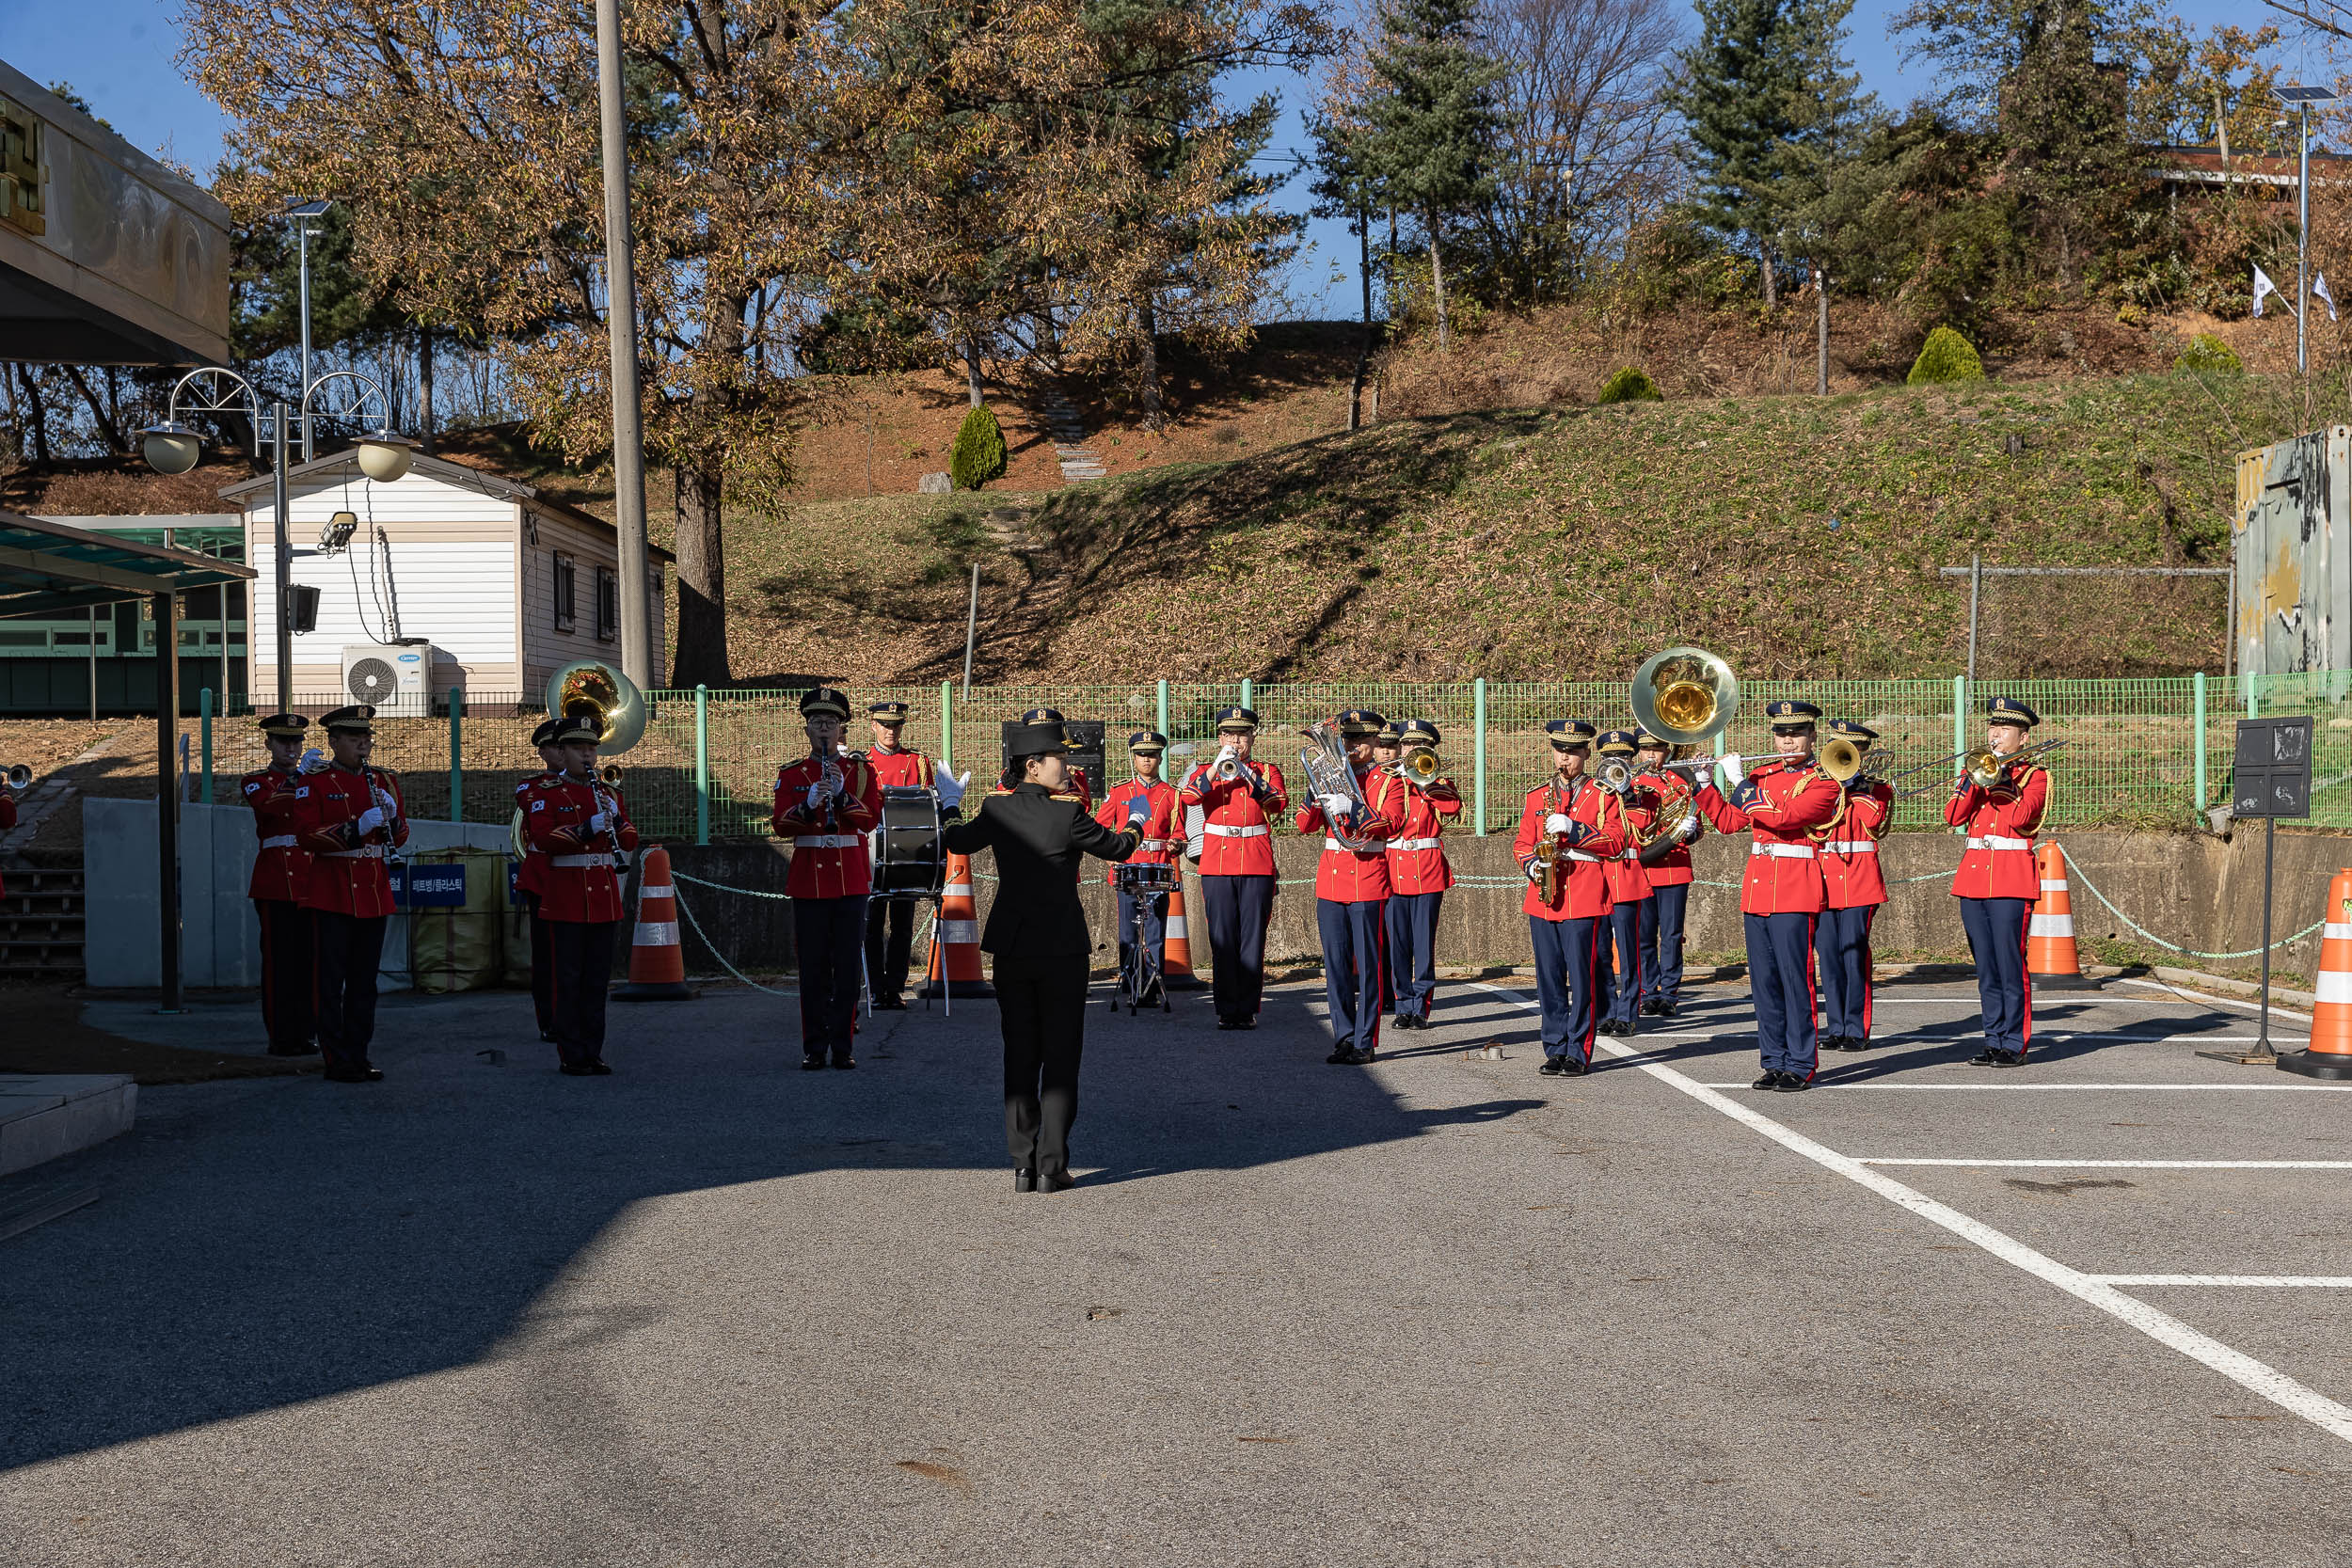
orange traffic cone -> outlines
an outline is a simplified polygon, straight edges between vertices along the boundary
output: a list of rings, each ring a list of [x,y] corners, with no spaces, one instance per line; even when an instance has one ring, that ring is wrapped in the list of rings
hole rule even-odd
[[[658,846],[644,851],[642,863],[638,913],[630,954],[628,981],[612,994],[616,1001],[691,1000],[697,993],[686,984],[675,888],[666,850]]]
[[[970,857],[950,851],[947,860],[943,894],[930,945],[926,998],[988,999],[995,994],[983,974]]]
[[[1170,889],[1165,926],[1165,938],[1162,965],[1162,984],[1167,990],[1195,990],[1203,989],[1203,984],[1194,973],[1189,955],[1188,925],[1183,888],[1183,874],[1180,866],[1176,884]]]
[[[2082,975],[2071,911],[2071,895],[2063,850],[2056,843],[2043,843],[2035,851],[2041,892],[2029,917],[2026,967],[2036,988],[2056,990],[2089,989],[2092,984]]]
[[[2279,1069],[2317,1079],[2352,1079],[2352,868],[2338,870],[2329,886],[2309,1049],[2278,1056]]]

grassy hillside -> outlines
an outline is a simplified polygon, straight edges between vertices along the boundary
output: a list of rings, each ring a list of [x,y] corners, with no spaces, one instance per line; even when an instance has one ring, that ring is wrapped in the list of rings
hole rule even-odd
[[[1220,462],[1182,463],[1044,493],[828,501],[735,524],[729,552],[737,670],[747,678],[937,679],[961,671],[967,570],[977,560],[983,576],[978,679],[1559,677],[1618,673],[1661,644],[1689,639],[1721,650],[1752,675],[1870,676],[1947,673],[1965,656],[1967,584],[1936,573],[1971,556],[2010,564],[2224,563],[2234,452],[2339,414],[2290,407],[2281,382],[2141,376],[1837,395],[1700,399],[1607,409],[1556,405],[1402,419]],[[1980,665],[1987,673],[2136,674],[2219,667],[2223,580],[2192,579],[2046,579],[1988,592]]]

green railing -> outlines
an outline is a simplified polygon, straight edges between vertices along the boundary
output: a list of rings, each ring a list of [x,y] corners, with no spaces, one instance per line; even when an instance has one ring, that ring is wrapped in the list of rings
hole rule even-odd
[[[2312,826],[2352,827],[2352,671],[2274,676],[1978,683],[1972,695],[1963,680],[1743,682],[1740,711],[1722,749],[1751,752],[1769,751],[1763,705],[1777,697],[1799,696],[1880,731],[1874,772],[1935,762],[1912,779],[1924,792],[1898,805],[1898,827],[1940,826],[1951,752],[1983,742],[1982,700],[1996,691],[2023,698],[2043,718],[2036,737],[2069,741],[2053,761],[2052,827],[2185,825],[2228,796],[2235,718],[2310,713],[2316,719]],[[1631,724],[1626,682],[1260,684],[1242,683],[990,687],[964,695],[953,685],[852,687],[851,743],[865,743],[864,705],[888,699],[911,705],[906,741],[984,779],[996,771],[998,725],[1033,706],[1053,705],[1072,721],[1103,721],[1112,778],[1125,777],[1124,737],[1136,729],[1162,729],[1171,739],[1170,773],[1214,750],[1216,712],[1247,702],[1265,725],[1258,753],[1295,772],[1298,728],[1347,706],[1437,722],[1450,770],[1473,802],[1467,825],[1476,832],[1511,832],[1523,796],[1549,768],[1544,721],[1580,716],[1608,727]],[[646,736],[623,761],[631,813],[648,834],[677,842],[765,836],[776,768],[805,752],[795,690],[653,691]],[[378,719],[377,759],[399,771],[414,816],[447,816],[453,796],[465,819],[495,821],[509,814],[514,779],[537,768],[526,737],[538,714],[512,693],[475,693],[423,717]],[[201,719],[204,782],[261,766],[262,745],[248,721]],[[337,705],[327,695],[297,701],[307,713]],[[250,714],[242,698],[223,711]]]

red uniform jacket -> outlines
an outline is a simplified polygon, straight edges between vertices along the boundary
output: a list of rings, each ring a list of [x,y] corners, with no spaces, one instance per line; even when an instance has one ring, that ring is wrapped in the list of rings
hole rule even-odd
[[[1629,800],[1621,800],[1611,795],[1606,810],[1624,832],[1625,843],[1604,868],[1613,903],[1635,902],[1656,896],[1646,867],[1641,864],[1633,829],[1646,830],[1656,819],[1659,796],[1636,786]]]
[[[1862,790],[1848,789],[1845,814],[1820,844],[1820,864],[1824,879],[1824,908],[1836,910],[1883,904],[1888,896],[1878,847],[1891,821],[1894,792],[1886,781],[1874,779]]]
[[[864,754],[854,754],[834,759],[844,781],[846,799],[808,810],[806,791],[822,777],[822,762],[812,756],[779,769],[771,824],[778,836],[790,839],[794,851],[787,878],[787,895],[795,898],[828,898],[868,895],[871,891],[871,870],[866,833],[880,823],[882,788]]]
[[[1185,847],[1177,818],[1182,808],[1176,788],[1163,780],[1148,784],[1138,779],[1131,779],[1111,789],[1103,806],[1092,813],[1096,821],[1115,832],[1125,830],[1130,801],[1139,794],[1150,801],[1150,813],[1143,820],[1144,839],[1125,864],[1171,863]],[[1105,881],[1113,880],[1113,874],[1106,870]]]
[[[1779,767],[1753,775],[1763,797],[1745,812],[1725,800],[1710,783],[1695,792],[1699,807],[1717,831],[1728,834],[1746,828],[1754,834],[1740,897],[1743,914],[1818,913],[1823,907],[1823,880],[1818,861],[1819,851],[1806,831],[1826,823],[1838,806],[1841,785],[1810,767]]]
[[[304,776],[296,784],[295,820],[301,847],[313,854],[312,868],[303,903],[312,909],[369,918],[389,916],[394,903],[385,859],[386,847],[405,844],[409,832],[396,778],[385,769],[369,768],[364,774],[332,765],[320,772]],[[358,818],[377,804],[378,794],[390,801],[387,823],[362,837],[356,825]]]
[[[573,923],[607,923],[621,920],[625,911],[621,887],[612,863],[612,850],[636,848],[639,838],[618,790],[555,775],[532,792],[525,808],[525,833],[532,851],[526,863],[537,863],[533,888],[541,896],[540,915],[542,919]],[[603,832],[592,832],[587,823],[602,810],[614,816]]]
[[[1514,858],[1525,871],[1534,868],[1545,843],[1544,819],[1559,811],[1595,830],[1583,844],[1568,851],[1559,877],[1559,891],[1548,905],[1540,883],[1532,876],[1522,903],[1523,913],[1553,922],[1605,916],[1613,906],[1607,879],[1606,862],[1626,847],[1621,824],[1613,810],[1603,812],[1603,802],[1613,800],[1608,792],[1582,776],[1563,786],[1556,777],[1528,793],[1513,847]]]
[[[1391,895],[1406,895],[1445,891],[1454,885],[1454,877],[1442,843],[1443,823],[1459,816],[1463,802],[1451,779],[1437,779],[1418,787],[1385,772],[1375,775],[1382,790],[1394,790],[1403,797],[1402,821],[1386,846]]]
[[[905,748],[885,752],[877,747],[868,750],[866,754],[879,785],[885,788],[932,788],[934,784],[935,766],[930,758],[918,750]]]
[[[529,777],[516,785],[515,793],[516,809],[524,815],[526,845],[531,806],[538,792],[548,786],[559,775],[550,771]],[[542,893],[542,857],[526,852],[517,870],[516,887],[526,895]]]
[[[1391,890],[1385,845],[1404,820],[1403,789],[1395,780],[1357,770],[1358,786],[1366,798],[1366,807],[1351,829],[1351,836],[1371,842],[1369,850],[1350,850],[1337,837],[1327,836],[1329,825],[1320,803],[1311,800],[1296,813],[1295,824],[1300,833],[1326,832],[1324,847],[1317,863],[1316,897],[1343,903],[1385,901]]]
[[[297,790],[303,776],[294,769],[274,767],[245,775],[241,782],[242,796],[253,811],[260,847],[249,884],[249,897],[262,901],[301,903],[307,894],[312,872],[313,855],[298,844]],[[14,824],[13,801],[5,806],[5,825]]]
[[[1274,875],[1276,867],[1269,834],[1270,817],[1287,810],[1287,797],[1281,772],[1273,763],[1248,763],[1272,793],[1263,809],[1242,781],[1216,782],[1207,762],[1189,769],[1178,792],[1184,805],[1201,807],[1204,815],[1204,841],[1200,866],[1200,875]]]
[[[1661,886],[1688,884],[1693,880],[1691,846],[1685,842],[1665,852],[1654,863],[1645,867],[1646,879],[1653,890]],[[1642,783],[1657,796],[1660,810],[1677,800],[1691,798],[1694,787],[1683,774],[1662,771],[1642,776]],[[1705,832],[1704,813],[1697,816],[1700,826],[1692,842]]]
[[[1968,782],[1956,791],[1947,807],[1947,823],[1967,829],[1966,849],[1950,890],[1955,896],[2039,898],[2040,879],[2032,846],[2047,803],[2049,774],[2040,766],[2030,763],[1990,793]]]

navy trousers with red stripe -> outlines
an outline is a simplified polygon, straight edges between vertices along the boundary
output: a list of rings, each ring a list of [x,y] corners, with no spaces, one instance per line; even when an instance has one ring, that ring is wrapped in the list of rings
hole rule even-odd
[[[1573,1056],[1588,1064],[1604,998],[1600,990],[1601,937],[1609,923],[1605,916],[1554,921],[1533,916],[1528,917],[1534,952],[1543,1049],[1548,1057]]]
[[[314,969],[313,911],[290,900],[254,899],[260,932],[262,1015],[269,1044],[286,1053],[309,1053],[316,1032],[313,991]]]
[[[611,988],[612,957],[619,921],[587,922],[548,919],[544,923],[550,939],[549,1006],[561,1065],[584,1066],[600,1060],[606,1035],[607,1001]]]
[[[1385,987],[1385,944],[1382,928],[1385,900],[1347,902],[1318,898],[1316,910],[1324,959],[1330,1026],[1335,1045],[1368,1051],[1377,1049]]]
[[[1765,1071],[1789,1073],[1809,1081],[1819,1066],[1812,959],[1817,916],[1809,913],[1743,914],[1751,991],[1756,1018],[1761,1063]]]
[[[1645,968],[1646,950],[1655,946],[1656,902],[1653,896],[1617,902],[1613,907],[1610,919],[1615,959],[1613,969],[1606,944],[1597,973],[1605,992],[1603,1010],[1608,1019],[1630,1027],[1636,1017],[1638,1000],[1648,991],[1650,977]]]
[[[1823,1032],[1831,1036],[1868,1040],[1872,1008],[1870,928],[1879,905],[1822,911],[1818,923],[1815,941]]]
[[[2025,1053],[2028,1048],[2031,1029],[2029,982],[2025,960],[2032,900],[2022,898],[1982,898],[1963,896],[1958,900],[1976,965],[1985,1038],[1988,1048]]]

